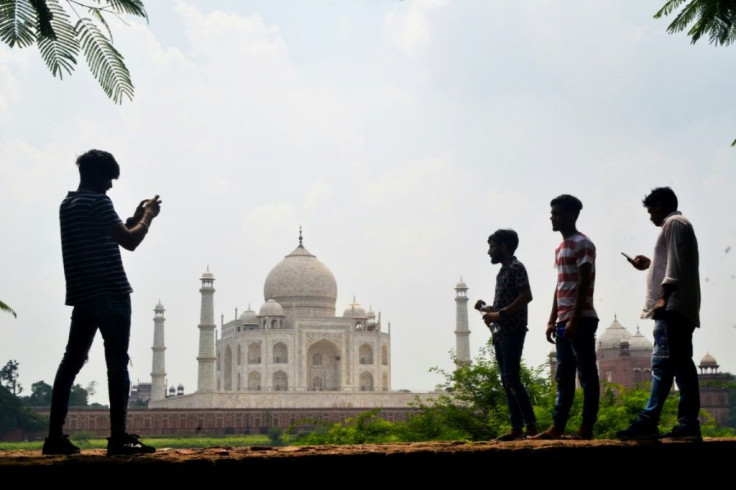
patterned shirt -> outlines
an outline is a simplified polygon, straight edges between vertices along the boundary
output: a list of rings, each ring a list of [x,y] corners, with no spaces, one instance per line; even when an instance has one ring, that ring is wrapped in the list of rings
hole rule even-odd
[[[64,270],[66,281],[66,305],[74,305],[103,294],[130,294],[132,290],[123,267],[119,246],[108,233],[110,228],[123,222],[115,211],[111,200],[105,194],[82,190],[69,192],[61,204],[59,213]]]
[[[530,287],[528,276],[524,265],[513,255],[509,262],[501,267],[496,277],[495,293],[492,311],[497,311],[511,304],[519,295],[523,289]],[[528,309],[526,305],[521,309],[513,313],[506,314],[499,320],[500,330],[493,335],[495,336],[510,332],[527,331],[528,315]]]
[[[568,321],[572,315],[579,280],[578,273],[578,267],[589,262],[592,266],[589,288],[586,293],[585,302],[580,313],[580,317],[587,317],[598,318],[593,302],[593,298],[595,278],[595,267],[596,249],[594,243],[586,236],[579,232],[564,240],[556,249],[555,258],[558,274],[556,293],[557,305],[557,322]]]

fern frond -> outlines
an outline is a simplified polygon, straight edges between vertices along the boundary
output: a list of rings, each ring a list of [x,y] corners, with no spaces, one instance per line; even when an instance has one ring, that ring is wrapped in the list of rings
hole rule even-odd
[[[15,317],[17,318],[17,315],[15,311],[7,305],[1,301],[0,302],[0,311],[2,311],[7,312],[11,314]]]
[[[133,97],[134,88],[127,68],[124,63],[122,56],[102,33],[90,18],[81,18],[74,27],[80,42],[80,46],[85,55],[90,70],[106,94],[116,103],[122,103],[122,96],[127,96],[130,101]]]
[[[51,22],[52,15],[48,6],[46,0],[29,0],[35,10],[37,15],[37,30],[39,38],[49,37],[54,39],[55,35]]]
[[[63,72],[65,71],[71,75],[75,68],[76,62],[80,47],[75,33],[74,27],[70,22],[68,14],[61,6],[57,0],[47,0],[48,6],[52,15],[51,20],[51,25],[55,33],[55,38],[40,37],[38,41],[38,47],[41,55],[47,66],[53,75],[63,79]]]
[[[26,47],[35,43],[36,39],[36,20],[37,16],[36,11],[29,0],[0,0],[0,39],[12,48],[16,46],[20,48]]]
[[[142,0],[107,0],[107,2],[114,12],[124,14],[128,14],[145,18],[148,22],[148,17]]]
[[[103,15],[101,8],[97,8],[89,7],[89,11],[99,23],[103,25],[107,31],[110,41],[112,41],[113,36],[112,31]]]

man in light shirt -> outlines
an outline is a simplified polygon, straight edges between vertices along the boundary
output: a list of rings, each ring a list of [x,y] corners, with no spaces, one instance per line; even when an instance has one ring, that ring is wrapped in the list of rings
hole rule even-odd
[[[647,295],[641,318],[654,319],[654,343],[652,357],[652,384],[649,398],[644,408],[630,427],[617,433],[617,438],[624,440],[640,440],[667,439],[693,441],[702,441],[699,420],[700,400],[697,370],[693,358],[692,334],[700,326],[699,313],[701,298],[700,292],[698,243],[691,222],[678,211],[678,199],[670,187],[654,188],[643,200],[654,226],[661,227],[652,258],[640,255],[628,260],[637,270],[648,270]],[[663,407],[673,384],[675,380],[679,389],[678,412],[678,424],[670,431],[660,436],[658,427]]]

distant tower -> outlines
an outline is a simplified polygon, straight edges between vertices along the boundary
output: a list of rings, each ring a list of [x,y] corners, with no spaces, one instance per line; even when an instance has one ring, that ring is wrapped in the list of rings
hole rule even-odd
[[[470,332],[468,318],[468,307],[467,286],[460,277],[460,282],[455,286],[456,295],[455,299],[456,303],[456,328],[455,332],[456,338],[456,364],[467,364],[471,363],[469,338]]]
[[[202,285],[200,290],[201,296],[201,306],[200,323],[198,327],[200,330],[199,342],[198,369],[198,379],[197,392],[213,392],[215,389],[215,330],[216,326],[214,322],[214,304],[213,300],[215,290],[213,285],[215,278],[209,271],[209,266],[207,270],[200,278]]]
[[[165,356],[164,325],[165,321],[164,312],[165,310],[159,299],[159,301],[154,310],[154,337],[152,350],[153,352],[152,371],[151,376],[152,381],[151,392],[151,401],[158,401],[166,398],[166,391],[165,380],[166,376],[165,367]]]

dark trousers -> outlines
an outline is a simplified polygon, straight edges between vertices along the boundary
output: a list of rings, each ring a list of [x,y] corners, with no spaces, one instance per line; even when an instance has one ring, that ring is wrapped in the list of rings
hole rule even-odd
[[[526,425],[536,425],[536,419],[528,393],[522,382],[520,374],[521,370],[521,360],[526,331],[504,332],[494,344],[495,357],[500,370],[502,386],[505,392],[509,413],[511,428],[519,431]]]
[[[565,430],[570,414],[570,410],[574,400],[575,390],[575,377],[577,372],[583,394],[582,425],[591,429],[597,420],[600,400],[600,386],[595,349],[595,335],[598,324],[598,318],[583,317],[579,319],[577,335],[571,340],[557,336],[556,343],[556,377],[557,387],[556,400],[552,415],[555,426],[561,430]],[[561,322],[557,327],[563,327],[567,322]]]
[[[88,354],[98,328],[103,339],[107,372],[108,389],[110,408],[111,435],[120,435],[126,431],[127,408],[130,386],[128,367],[129,359],[128,354],[131,320],[131,303],[129,295],[104,295],[74,306],[72,311],[70,331],[64,354],[55,376],[52,395],[49,424],[49,435],[61,435],[66,418],[72,386],[77,375],[88,359]]]

